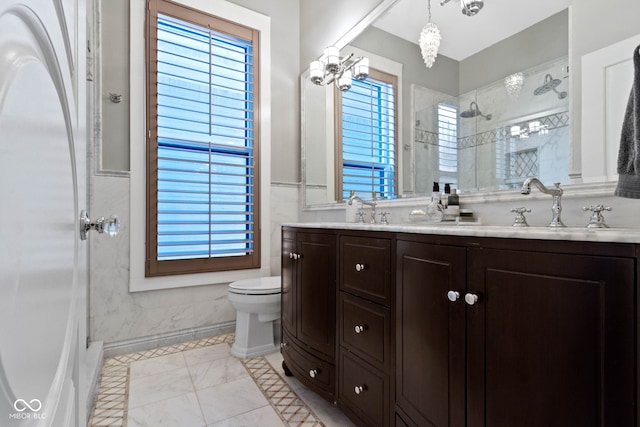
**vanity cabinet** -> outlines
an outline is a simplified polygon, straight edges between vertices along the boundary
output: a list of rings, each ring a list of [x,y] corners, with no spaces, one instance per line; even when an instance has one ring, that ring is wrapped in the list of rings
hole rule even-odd
[[[490,240],[480,242],[483,246],[457,247],[399,240],[397,245],[396,374],[396,410],[408,425],[464,427],[525,426],[635,426],[635,290],[637,265],[631,247],[623,245],[620,254],[597,255],[604,246],[560,243],[537,247],[536,241],[497,243]]]
[[[283,367],[287,373],[292,374],[307,386],[330,401],[334,401],[336,394],[335,378],[336,334],[336,233],[307,232],[284,229],[282,236],[282,282],[281,305]]]
[[[366,426],[390,426],[390,404],[392,386],[390,375],[392,365],[391,324],[392,288],[391,261],[392,240],[388,238],[379,238],[344,235],[340,237],[339,256],[339,303],[338,307],[339,329],[338,396],[339,405],[355,420]]]
[[[283,228],[282,294],[283,352],[286,367],[309,387],[339,406],[358,426],[517,427],[637,427],[640,398],[638,392],[638,286],[640,245],[633,243],[607,243],[444,235],[366,230]]]

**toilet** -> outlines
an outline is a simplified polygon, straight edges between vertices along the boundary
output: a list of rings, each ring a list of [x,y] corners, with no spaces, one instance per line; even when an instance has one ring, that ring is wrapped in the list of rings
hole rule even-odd
[[[230,283],[228,287],[228,294],[230,303],[237,310],[235,340],[231,350],[233,355],[243,358],[258,356],[279,350],[280,334],[281,276],[273,276],[240,280]]]

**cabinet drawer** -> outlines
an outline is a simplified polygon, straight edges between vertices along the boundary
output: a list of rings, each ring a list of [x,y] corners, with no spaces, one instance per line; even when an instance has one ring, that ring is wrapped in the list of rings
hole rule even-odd
[[[340,401],[359,417],[367,426],[385,426],[389,424],[389,408],[391,407],[389,387],[389,377],[347,352],[341,352],[340,361],[340,370],[339,391]]]
[[[341,240],[340,289],[363,297],[388,306],[390,305],[390,281],[391,247],[389,239],[382,239],[348,236],[343,236]]]
[[[301,382],[313,389],[319,392],[326,397],[335,396],[335,366],[309,353],[295,344],[285,332],[283,339],[284,345],[282,348],[283,357],[288,367]]]
[[[340,292],[340,344],[348,350],[380,369],[388,372],[390,365],[390,309],[346,293]]]

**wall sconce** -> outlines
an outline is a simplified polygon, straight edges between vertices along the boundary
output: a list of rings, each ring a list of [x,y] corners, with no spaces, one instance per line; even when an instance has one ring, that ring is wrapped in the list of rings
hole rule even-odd
[[[350,89],[352,84],[352,78],[360,81],[364,80],[368,77],[369,71],[369,60],[365,57],[354,57],[353,53],[341,59],[339,55],[339,48],[332,46],[328,46],[319,60],[311,62],[310,67],[310,79],[315,85],[331,84],[333,81],[341,91],[346,91]]]
[[[540,121],[535,120],[528,123],[526,127],[522,128],[522,127],[518,125],[510,126],[510,133],[511,137],[518,138],[522,139],[527,138],[532,134],[536,134],[543,135],[548,134],[549,131],[546,125],[542,125]]]
[[[484,0],[460,0],[461,10],[464,15],[471,16],[475,15],[483,8],[484,4]],[[442,0],[440,3],[441,6],[447,4],[452,0]]]

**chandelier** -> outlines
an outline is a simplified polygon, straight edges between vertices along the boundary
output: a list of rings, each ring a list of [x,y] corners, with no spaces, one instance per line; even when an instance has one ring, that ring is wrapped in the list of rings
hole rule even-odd
[[[422,30],[419,39],[419,44],[422,56],[425,63],[426,67],[431,68],[435,62],[440,44],[441,38],[440,32],[437,26],[431,22],[431,11],[430,0],[428,0],[428,13],[429,21]]]
[[[461,10],[464,15],[471,16],[475,15],[483,8],[484,4],[484,0],[460,0],[461,6]],[[452,0],[442,0],[440,3],[441,6],[450,2]]]
[[[518,72],[505,77],[504,83],[506,90],[510,98],[514,100],[518,98],[519,95],[524,82],[524,76],[522,72]]]
[[[331,84],[333,81],[341,91],[348,91],[351,87],[353,78],[359,81],[365,80],[368,76],[369,72],[369,60],[365,57],[354,57],[353,53],[341,59],[339,49],[334,46],[328,46],[319,60],[311,62],[310,67],[310,79],[315,85]]]

